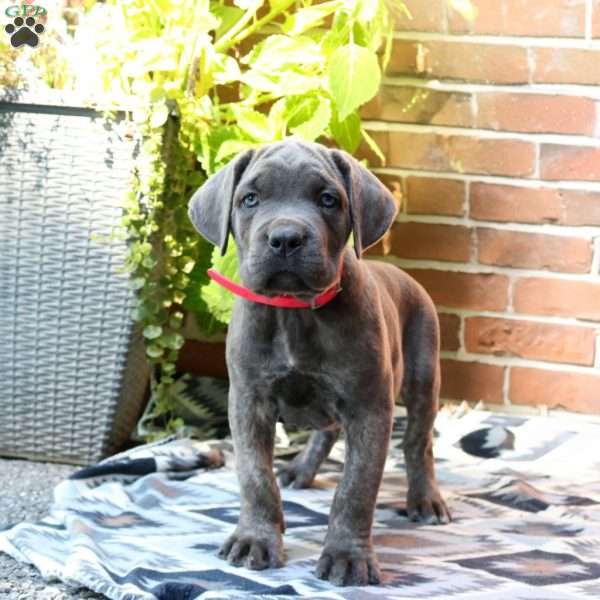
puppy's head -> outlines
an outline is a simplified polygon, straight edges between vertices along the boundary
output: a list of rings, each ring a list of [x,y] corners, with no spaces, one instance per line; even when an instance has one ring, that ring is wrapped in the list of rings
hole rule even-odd
[[[396,205],[390,192],[369,172],[347,153],[318,145],[289,140],[242,153],[207,181],[192,197],[189,207],[190,220],[201,234],[225,252],[229,233],[233,234],[236,243],[242,282],[253,291],[269,295],[281,293],[312,296],[328,288],[335,280],[344,248],[351,232],[357,257],[365,249],[377,242],[390,226],[396,213]]]

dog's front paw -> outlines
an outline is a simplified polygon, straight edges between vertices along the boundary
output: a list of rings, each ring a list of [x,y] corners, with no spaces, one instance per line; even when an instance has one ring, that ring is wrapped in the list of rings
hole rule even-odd
[[[407,513],[410,520],[423,522],[429,524],[448,524],[452,519],[450,512],[436,485],[430,484],[421,489],[409,489],[407,497]]]
[[[363,551],[339,549],[328,549],[326,546],[318,562],[315,573],[321,579],[328,580],[335,585],[342,586],[362,586],[372,584],[380,584],[381,576],[377,559],[373,551]]]
[[[284,562],[283,542],[281,534],[274,532],[262,532],[240,529],[238,528],[225,542],[221,547],[218,554],[220,558],[227,560],[230,564],[256,570],[281,567]]]

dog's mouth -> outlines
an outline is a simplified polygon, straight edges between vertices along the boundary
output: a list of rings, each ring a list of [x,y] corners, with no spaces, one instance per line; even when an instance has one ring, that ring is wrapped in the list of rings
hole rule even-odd
[[[290,295],[307,295],[311,296],[320,291],[312,289],[298,274],[291,271],[282,270],[273,274],[266,280],[263,292],[275,295],[279,294]]]

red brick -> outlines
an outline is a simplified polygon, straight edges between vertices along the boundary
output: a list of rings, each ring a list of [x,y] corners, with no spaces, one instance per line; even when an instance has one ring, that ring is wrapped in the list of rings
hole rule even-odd
[[[405,40],[395,40],[387,74],[398,75],[407,75],[436,78],[443,78],[483,82],[510,83],[527,83],[529,79],[527,49],[523,47],[502,45],[436,41],[420,42]]]
[[[445,135],[430,133],[400,132],[389,132],[389,149],[388,160],[389,166],[417,169],[427,169],[436,171],[449,170],[457,172],[519,176],[527,176],[533,173],[535,161],[535,149],[532,143],[520,140],[480,138],[461,135]]]
[[[386,69],[386,75],[413,75],[418,74],[423,76],[424,65],[422,60],[419,62],[419,51],[420,43],[408,40],[394,40],[389,62]],[[420,51],[422,56],[423,50]]]
[[[483,401],[493,403],[503,403],[503,389],[504,367],[474,362],[467,362],[452,360],[441,360],[441,366],[442,378],[441,397],[446,399],[465,400],[474,402]]]
[[[471,183],[470,192],[470,215],[472,219],[506,222],[537,223],[555,223],[560,221],[562,213],[560,191],[547,188],[533,188],[483,183]]]
[[[534,169],[535,159],[535,148],[532,143],[518,140],[477,138],[468,136],[455,136],[450,139],[450,167],[457,172],[522,176],[532,175]]]
[[[444,170],[449,170],[449,161],[447,153],[447,137],[430,133],[389,132],[389,153],[387,154],[388,166],[393,167],[401,167],[417,169]]]
[[[593,99],[574,96],[541,94],[489,93],[479,93],[477,97],[478,104],[477,127],[505,131],[555,133],[593,135],[596,121],[596,106]]]
[[[535,66],[531,77],[535,83],[573,83],[595,85],[600,83],[600,71],[598,64],[600,53],[594,49],[558,48],[541,47],[531,49]]]
[[[465,347],[468,352],[508,356],[584,365],[592,365],[594,360],[595,336],[594,329],[587,327],[542,323],[524,320],[486,317],[472,317],[465,320]]]
[[[472,95],[461,93],[440,91],[417,87],[384,86],[376,97],[361,109],[361,115],[363,119],[376,119],[388,121],[462,127],[472,127],[472,121],[470,101]]]
[[[424,3],[420,0],[402,0],[410,14],[410,18],[401,10],[394,11],[394,21],[396,30],[403,31],[439,32],[445,31],[445,4],[444,0],[434,0]],[[394,4],[390,2],[390,7],[393,8]]]
[[[408,222],[410,223],[395,223],[391,231],[391,254],[399,257],[413,259],[429,259],[433,260],[467,262],[470,254],[470,231],[467,227],[450,225]]]
[[[509,35],[520,36],[583,37],[585,30],[585,0],[478,0],[474,4],[477,11],[475,18],[471,20],[465,18],[456,11],[449,8],[448,28],[450,32],[490,35]]]
[[[460,343],[459,335],[460,323],[460,316],[453,314],[444,313],[438,315],[440,324],[441,340],[441,350],[446,351],[455,351],[459,349]]]
[[[416,177],[409,176],[406,180],[406,204],[407,212],[411,214],[430,214],[462,216],[464,212],[465,183],[463,181],[438,178]]]
[[[515,282],[513,294],[515,311],[521,313],[564,316],[591,320],[600,321],[600,282],[576,281],[551,278],[532,278],[520,278]]]
[[[600,192],[577,190],[523,187],[475,182],[470,186],[470,217],[476,220],[527,223],[555,223],[567,225],[600,225]]]
[[[552,408],[563,408],[579,412],[590,413],[600,413],[600,375],[562,371],[554,371],[530,368],[514,367],[510,369],[509,392],[510,401],[515,404],[526,405],[545,405]]]
[[[600,147],[595,147],[560,144],[542,144],[540,151],[540,171],[542,179],[555,180],[579,180],[600,181]]]
[[[546,269],[559,272],[578,273],[586,273],[590,271],[592,259],[592,246],[590,241],[582,238],[541,234],[484,228],[479,228],[477,232],[478,244],[478,258],[480,263],[500,266],[536,269]]]
[[[426,269],[405,269],[408,273],[424,286],[438,307],[501,311],[507,307],[508,297],[508,277],[499,274],[489,273],[472,273]]]
[[[596,226],[600,225],[600,192],[572,190],[560,190],[563,212],[561,222],[567,225],[587,225]]]

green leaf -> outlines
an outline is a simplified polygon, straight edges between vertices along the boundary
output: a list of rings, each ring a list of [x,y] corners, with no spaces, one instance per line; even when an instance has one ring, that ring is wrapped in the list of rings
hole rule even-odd
[[[236,140],[227,140],[220,146],[214,162],[219,163],[231,156],[247,149],[254,146],[254,145],[251,141],[238,139]]]
[[[252,109],[235,104],[231,106],[237,123],[237,124],[243,132],[247,134],[253,139],[258,142],[267,142],[273,140],[273,132],[267,116]]]
[[[360,4],[359,10],[357,16],[357,21],[363,23],[369,23],[375,19],[379,10],[380,6],[381,0],[362,0],[358,3]]]
[[[137,277],[129,280],[129,284],[130,288],[134,290],[138,290],[144,287],[146,283],[146,279],[143,277]]]
[[[330,103],[328,99],[321,97],[317,101],[311,116],[296,126],[291,126],[291,131],[295,134],[309,141],[313,141],[319,138],[325,131],[330,122],[332,114]]]
[[[254,70],[250,70],[241,75],[240,80],[254,90],[266,92],[278,96],[294,95],[301,94],[322,88],[322,78],[316,75],[308,75],[293,71],[283,71],[278,74],[274,73],[267,74]]]
[[[163,345],[168,348],[174,350],[178,350],[184,345],[185,341],[184,337],[180,334],[176,333],[171,333],[163,337]]]
[[[222,144],[228,140],[239,140],[240,136],[239,128],[227,126],[214,126],[211,130],[208,136],[202,139],[201,144],[201,152],[196,156],[201,164],[202,168],[207,175],[211,175],[215,173],[218,167],[218,161],[216,159],[217,154]]]
[[[165,362],[167,363],[162,363],[161,367],[161,371],[164,373],[169,374],[173,374],[174,373],[176,369],[176,365],[173,363]]]
[[[328,68],[329,86],[339,114],[339,118],[343,121],[353,111],[376,95],[379,87],[381,76],[376,54],[365,48],[354,44],[348,44],[337,49],[331,57]]]
[[[151,114],[150,121],[150,127],[154,129],[162,126],[166,122],[169,115],[169,112],[166,104],[161,104],[154,108]]]
[[[169,326],[174,329],[177,329],[181,327],[183,323],[184,315],[181,311],[177,311],[173,313],[172,313],[169,318]]]
[[[335,50],[347,43],[349,41],[352,22],[349,17],[348,13],[345,11],[337,11],[334,15],[332,27],[323,37],[321,43],[321,50],[325,57],[329,59]]]
[[[334,112],[330,125],[330,131],[335,141],[345,150],[350,153],[354,153],[361,141],[361,124],[359,115],[355,112],[347,116],[343,121],[339,121],[337,116]]]
[[[215,83],[220,85],[224,85],[239,80],[241,76],[241,72],[237,60],[233,57],[222,54],[216,54],[214,58],[214,63],[215,69],[213,74]]]
[[[273,74],[278,71],[291,68],[297,71],[306,71],[308,67],[313,67],[324,63],[324,59],[321,53],[319,44],[308,37],[303,36],[293,37],[274,34],[258,44],[249,54],[242,58],[242,63],[248,64],[255,70],[268,74]]]
[[[288,16],[283,26],[283,31],[288,34],[293,35],[297,35],[304,32],[309,29],[320,26],[325,18],[343,6],[344,2],[337,0],[333,0],[320,4],[300,9]]]
[[[234,296],[227,290],[212,281],[201,289],[201,294],[202,298],[212,314],[215,318],[223,323],[228,323],[231,317],[234,301]],[[218,272],[234,281],[239,282],[238,267],[238,261],[234,243],[229,243],[227,251],[225,255],[221,256],[219,250],[215,248],[212,255],[213,265]]]
[[[155,339],[161,336],[163,331],[161,326],[151,325],[144,328],[143,333],[144,337],[148,339]]]
[[[233,26],[244,14],[244,10],[235,6],[228,6],[214,5],[210,7],[212,12],[219,20],[219,24],[215,32],[217,40]]]
[[[146,354],[151,358],[155,359],[159,358],[163,355],[164,349],[161,347],[157,345],[154,344],[147,347],[146,348]]]
[[[291,4],[290,0],[269,0],[269,4],[272,9],[275,10],[279,11],[280,10],[285,9]]]

